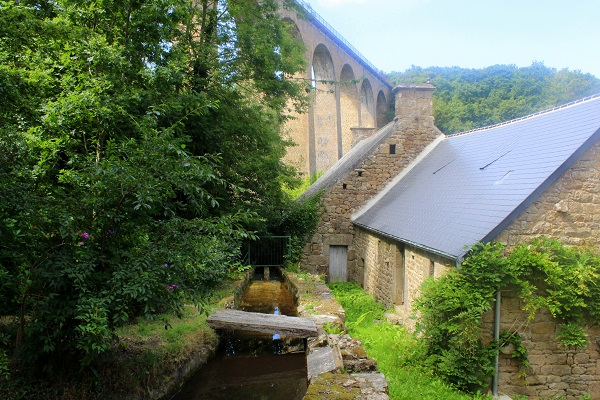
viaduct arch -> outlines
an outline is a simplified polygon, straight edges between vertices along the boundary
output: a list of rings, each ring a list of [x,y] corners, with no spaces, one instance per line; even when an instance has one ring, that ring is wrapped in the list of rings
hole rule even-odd
[[[294,115],[285,127],[284,134],[297,145],[287,149],[286,161],[312,176],[318,172],[325,172],[356,143],[389,122],[392,96],[392,86],[380,72],[306,3],[301,0],[296,0],[299,11],[281,8],[282,19],[291,26],[293,34],[305,45],[305,73],[297,77],[311,82],[312,90],[308,113]]]

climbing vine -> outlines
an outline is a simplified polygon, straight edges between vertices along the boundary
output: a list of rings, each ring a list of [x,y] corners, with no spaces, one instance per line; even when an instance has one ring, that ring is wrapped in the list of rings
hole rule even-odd
[[[530,365],[528,358],[528,351],[522,342],[521,337],[517,332],[510,332],[505,330],[500,332],[498,344],[499,350],[508,357],[516,360],[520,363],[519,374],[519,378],[525,378],[526,374],[525,371]]]
[[[518,352],[515,356],[526,367],[527,353],[516,332],[506,332],[499,342],[485,343],[482,328],[482,315],[492,309],[497,290],[515,292],[518,296],[530,322],[541,309],[547,309],[559,322],[559,331],[555,337],[566,347],[584,347],[588,343],[584,326],[598,323],[600,314],[600,256],[590,249],[565,246],[557,239],[539,238],[528,244],[522,243],[509,253],[502,243],[479,244],[473,248],[469,256],[458,269],[436,280],[428,280],[424,283],[421,295],[415,303],[415,309],[420,315],[416,328],[427,344],[427,362],[436,373],[461,390],[474,392],[486,386],[489,382],[494,370],[493,359],[498,348],[512,343]]]

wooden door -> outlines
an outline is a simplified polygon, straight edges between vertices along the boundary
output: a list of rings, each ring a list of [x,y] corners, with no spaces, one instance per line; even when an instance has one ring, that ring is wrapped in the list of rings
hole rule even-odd
[[[347,282],[347,260],[348,246],[330,246],[329,261],[329,267],[328,278],[329,282]]]

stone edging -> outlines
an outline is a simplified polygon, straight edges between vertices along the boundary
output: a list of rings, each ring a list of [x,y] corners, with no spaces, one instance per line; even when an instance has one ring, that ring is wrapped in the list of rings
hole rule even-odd
[[[360,342],[346,334],[344,310],[331,293],[326,285],[318,277],[313,275],[309,276],[285,273],[284,277],[288,288],[298,301],[298,312],[299,316],[313,319],[318,327],[319,337],[308,339],[309,346],[307,359],[309,379],[309,387],[303,400],[340,399],[388,400],[388,386],[384,375],[377,371],[377,366],[375,360],[369,358],[364,348]],[[343,332],[339,334],[328,334],[324,328],[327,323],[331,330]]]

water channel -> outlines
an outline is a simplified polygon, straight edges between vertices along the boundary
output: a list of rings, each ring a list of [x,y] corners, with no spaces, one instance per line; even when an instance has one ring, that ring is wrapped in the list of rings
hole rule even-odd
[[[254,400],[299,400],[303,398],[308,385],[306,356],[303,339],[291,339],[279,336],[235,331],[237,332],[220,332],[220,345],[215,357],[192,376],[173,400],[229,400],[233,399]],[[258,269],[241,299],[239,310],[266,313],[279,313],[283,315],[297,316],[297,303],[283,281],[279,269],[272,268],[266,274]]]

